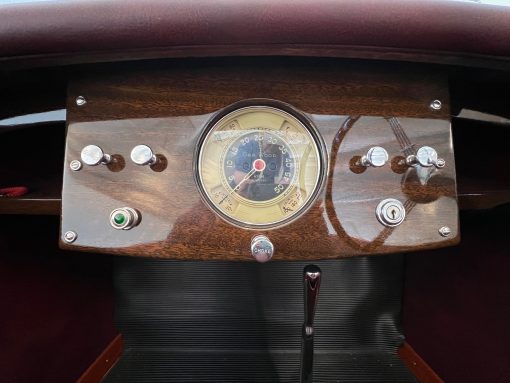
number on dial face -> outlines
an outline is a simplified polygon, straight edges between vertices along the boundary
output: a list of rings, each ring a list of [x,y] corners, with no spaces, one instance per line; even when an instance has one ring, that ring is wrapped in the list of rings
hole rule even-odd
[[[265,202],[284,194],[287,189],[292,186],[296,170],[296,160],[290,148],[278,137],[270,132],[255,131],[246,134],[234,140],[227,148],[223,163],[223,170],[228,187],[241,197],[253,202]]]

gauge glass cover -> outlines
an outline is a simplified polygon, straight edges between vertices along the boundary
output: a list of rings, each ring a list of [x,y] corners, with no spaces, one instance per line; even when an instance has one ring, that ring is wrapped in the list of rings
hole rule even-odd
[[[286,104],[281,103],[282,108],[266,105],[254,105],[236,108],[227,108],[221,112],[209,123],[199,144],[196,168],[198,186],[208,205],[223,218],[229,222],[242,227],[255,228],[270,228],[288,223],[306,211],[317,195],[322,183],[324,170],[322,142],[312,123],[303,115]]]

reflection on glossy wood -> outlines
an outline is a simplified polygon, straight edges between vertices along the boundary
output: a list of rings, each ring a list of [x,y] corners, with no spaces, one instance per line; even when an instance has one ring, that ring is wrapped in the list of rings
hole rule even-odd
[[[336,60],[286,60],[253,58],[249,60],[180,61],[164,65],[154,65],[150,70],[108,67],[80,77],[70,83],[68,102],[68,118],[70,122],[200,115],[214,112],[237,101],[252,98],[272,98],[286,102],[307,113],[339,115],[366,115],[449,118],[449,100],[445,75],[437,72],[417,72],[413,66],[383,63],[369,64],[357,62],[342,63]],[[444,107],[439,111],[431,111],[428,106],[433,99],[441,100]],[[88,103],[83,107],[76,107],[75,98],[80,95],[86,97]]]
[[[72,229],[78,233],[77,241],[70,245],[62,243],[63,247],[128,255],[190,259],[216,259],[251,260],[250,249],[251,238],[260,232],[233,227],[215,215],[201,199],[193,178],[193,155],[198,137],[211,114],[233,102],[246,98],[274,98],[291,104],[309,114],[326,143],[330,167],[327,185],[309,211],[291,224],[264,232],[275,243],[275,260],[337,258],[357,255],[407,251],[451,245],[458,241],[457,204],[455,189],[455,173],[447,105],[439,112],[428,110],[430,99],[449,100],[443,83],[434,75],[374,71],[367,67],[357,68],[326,65],[314,69],[297,65],[256,67],[220,65],[205,68],[196,65],[189,68],[177,67],[162,71],[103,74],[96,78],[85,78],[71,84],[69,95],[69,119],[66,164],[79,157],[80,149],[89,144],[96,144],[108,153],[115,153],[129,160],[129,154],[134,145],[145,144],[167,159],[166,169],[160,173],[127,160],[122,171],[113,172],[107,166],[85,167],[76,173],[64,166],[62,233]],[[385,116],[399,116],[399,122],[416,148],[425,145],[435,146],[447,163],[446,167],[427,175],[417,174],[415,167],[394,173],[389,163],[381,168],[370,168],[358,173],[351,171],[350,160],[365,153],[372,145],[384,146],[392,158],[401,154],[401,148]],[[375,218],[375,207],[383,198],[399,198],[409,209],[408,216],[402,225],[394,229],[386,229]],[[142,212],[142,222],[130,231],[114,230],[108,222],[110,211],[121,206],[130,206]],[[440,237],[438,229],[446,224],[453,232],[449,238]],[[77,95],[84,95],[88,101],[85,107],[77,107],[74,102]]]
[[[493,191],[487,190],[489,191],[475,192],[470,192],[459,194],[458,198],[459,200],[459,210],[479,210],[490,209],[502,205],[510,203],[510,190],[503,190]]]
[[[447,165],[442,169],[415,167],[408,167],[403,174],[395,173],[389,163],[380,168],[368,168],[362,173],[353,172],[350,163],[353,156],[365,154],[370,147],[380,145],[388,151],[390,158],[401,156],[403,148],[396,139],[385,118],[369,117],[361,117],[353,124],[339,145],[333,146],[328,187],[328,197],[326,203],[329,218],[336,232],[347,239],[353,247],[358,247],[368,253],[377,252],[380,247],[428,244],[445,241],[438,234],[438,229],[443,226],[447,226],[456,234],[458,230],[457,225],[457,206],[455,186],[455,170],[449,130],[449,121],[401,118],[399,122],[405,131],[406,139],[415,150],[421,146],[429,145],[435,148],[445,160]],[[385,228],[373,223],[375,210],[379,202],[387,198],[395,198],[401,201],[406,208],[406,220],[400,226],[393,228]]]

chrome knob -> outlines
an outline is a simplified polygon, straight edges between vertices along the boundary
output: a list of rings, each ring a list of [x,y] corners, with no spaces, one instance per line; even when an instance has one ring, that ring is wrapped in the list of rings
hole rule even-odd
[[[390,198],[384,200],[379,203],[376,209],[376,216],[380,223],[388,227],[394,227],[400,225],[404,221],[406,214],[405,208],[400,201],[395,199]]]
[[[438,154],[437,154],[436,150],[431,147],[427,146],[423,146],[417,151],[416,155],[411,155],[406,158],[406,163],[411,166],[417,165],[421,165],[423,167],[429,167],[434,166],[437,168],[441,168],[445,166],[445,162],[444,159],[438,158]]]
[[[131,154],[131,160],[136,164],[141,166],[146,165],[153,165],[157,162],[157,158],[149,146],[145,145],[137,145],[132,149]]]
[[[274,247],[272,243],[266,236],[262,235],[257,235],[252,239],[251,246],[251,252],[253,257],[259,262],[263,263],[268,261],[272,258],[274,251]]]
[[[120,230],[128,230],[138,225],[140,221],[141,216],[135,209],[128,207],[124,207],[122,208],[118,208],[112,211],[110,215],[110,223],[113,228]]]
[[[388,153],[384,148],[376,146],[369,149],[367,154],[362,156],[360,162],[362,166],[369,167],[369,166],[376,167],[381,167],[385,165],[388,160]]]
[[[95,145],[88,145],[82,149],[81,154],[81,159],[84,164],[91,166],[95,166],[99,164],[107,164],[111,162],[111,155],[104,153],[102,149]]]

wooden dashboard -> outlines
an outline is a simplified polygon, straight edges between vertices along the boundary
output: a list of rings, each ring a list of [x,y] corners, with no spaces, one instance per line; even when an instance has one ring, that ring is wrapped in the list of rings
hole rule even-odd
[[[359,255],[409,251],[452,245],[459,241],[455,170],[449,116],[447,84],[440,73],[414,73],[406,69],[371,65],[357,66],[326,61],[311,68],[299,59],[283,65],[254,60],[251,64],[219,61],[203,65],[198,61],[168,66],[156,65],[139,69],[125,67],[113,72],[82,73],[70,83],[68,95],[68,123],[62,204],[61,246],[69,249],[141,256],[187,259],[208,259],[251,260],[250,243],[255,235],[264,234],[273,242],[275,260],[338,258]],[[202,200],[195,181],[193,162],[198,139],[212,115],[233,102],[255,98],[281,100],[306,114],[316,127],[325,144],[327,161],[326,180],[311,208],[289,224],[266,230],[243,229],[232,225],[217,216]],[[376,217],[376,206],[386,198],[398,199],[406,209],[405,221],[397,227],[385,227]],[[402,166],[405,154],[414,153],[421,146],[434,147],[446,164],[442,169]],[[99,146],[115,159],[109,165],[83,166],[77,172],[69,167],[72,161],[80,160],[80,150],[91,144]],[[109,218],[112,210],[127,206],[134,208],[142,216],[139,225],[129,230],[117,230],[111,226]],[[156,167],[134,165],[128,153],[138,144],[148,145],[161,158]],[[359,159],[373,146],[384,147],[390,156],[383,167],[359,167]],[[441,101],[441,108],[430,107],[433,100]],[[76,235],[70,241],[64,237],[70,231]],[[450,231],[446,236],[439,232],[444,226]]]

